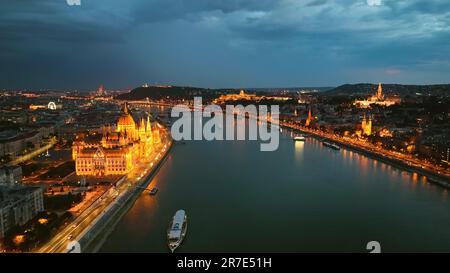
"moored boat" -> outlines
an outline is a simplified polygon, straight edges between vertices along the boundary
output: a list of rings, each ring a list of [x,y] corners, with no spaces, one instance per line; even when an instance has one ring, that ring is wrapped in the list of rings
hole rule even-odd
[[[294,141],[305,141],[306,140],[304,136],[303,135],[299,135],[294,137]]]
[[[149,191],[150,196],[151,195],[156,195],[157,191],[158,193],[158,188],[155,187],[153,188]]]
[[[323,145],[330,148],[337,150],[340,150],[340,147],[337,145],[336,144],[324,141],[323,140]]]

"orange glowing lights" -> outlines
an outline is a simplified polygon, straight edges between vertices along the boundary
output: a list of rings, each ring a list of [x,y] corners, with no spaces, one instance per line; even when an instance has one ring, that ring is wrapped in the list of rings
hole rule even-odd
[[[39,220],[38,218],[38,222],[43,225],[48,223],[48,219],[44,218],[40,218]]]
[[[25,242],[25,235],[17,235],[13,238],[13,242],[15,245],[19,245]]]

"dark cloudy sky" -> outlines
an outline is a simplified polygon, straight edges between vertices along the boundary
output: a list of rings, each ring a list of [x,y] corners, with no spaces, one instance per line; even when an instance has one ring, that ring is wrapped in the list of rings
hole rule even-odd
[[[365,82],[428,83],[450,83],[450,0],[194,0],[81,0],[81,6],[68,6],[65,0],[0,0],[0,88],[66,88],[93,89],[102,83],[108,88],[134,87],[145,82],[206,87],[253,87],[332,86],[347,83]]]

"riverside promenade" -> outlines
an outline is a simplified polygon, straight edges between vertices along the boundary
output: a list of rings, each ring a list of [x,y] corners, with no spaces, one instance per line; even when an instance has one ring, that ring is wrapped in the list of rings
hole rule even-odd
[[[351,139],[348,137],[341,137],[315,130],[310,129],[306,127],[286,122],[280,122],[280,126],[291,129],[297,130],[328,141],[333,142],[343,147],[351,149],[360,153],[377,159],[393,166],[428,177],[429,182],[439,185],[446,188],[450,188],[450,175],[447,170],[437,170],[428,163],[421,162],[417,159],[408,158],[407,156],[396,152],[388,151],[375,147],[369,146],[368,144],[364,145],[361,143]]]
[[[107,191],[84,211],[71,223],[66,227],[55,235],[49,242],[36,251],[42,253],[64,253],[71,252],[69,245],[79,245],[82,252],[91,252],[98,248],[98,237],[111,227],[111,224],[118,221],[120,217],[130,206],[150,182],[152,177],[157,171],[169,153],[173,143],[168,135],[161,143],[159,148],[155,150],[151,160],[147,160],[139,164],[128,174],[116,182],[116,184]]]

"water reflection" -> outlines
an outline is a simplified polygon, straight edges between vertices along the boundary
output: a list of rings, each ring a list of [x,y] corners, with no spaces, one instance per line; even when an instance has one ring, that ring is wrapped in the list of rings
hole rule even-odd
[[[384,163],[345,149],[338,152],[323,146],[319,140],[308,137],[306,142],[294,141],[292,132],[283,129],[283,138],[278,151],[271,153],[259,153],[252,141],[192,142],[175,146],[169,159],[160,170],[150,187],[157,186],[160,190],[156,196],[142,195],[119,224],[103,248],[103,252],[167,252],[165,233],[168,224],[175,211],[181,208],[185,209],[190,218],[187,239],[179,250],[183,252],[269,252],[330,251],[365,252],[364,245],[375,237],[382,242],[384,251],[450,251],[450,204],[447,191],[428,183],[426,177],[401,171]],[[296,228],[296,236],[292,236],[292,227]]]
[[[294,141],[295,143],[295,156],[296,160],[301,160],[303,159],[303,155],[304,151],[305,142],[301,141]]]
[[[442,199],[443,201],[447,201],[448,197],[448,191],[446,188],[444,191],[443,189],[442,195]]]

